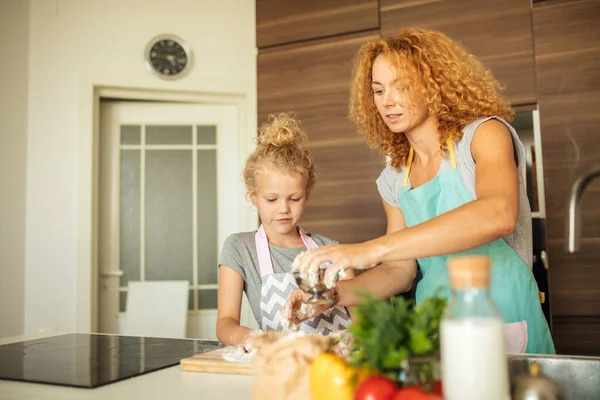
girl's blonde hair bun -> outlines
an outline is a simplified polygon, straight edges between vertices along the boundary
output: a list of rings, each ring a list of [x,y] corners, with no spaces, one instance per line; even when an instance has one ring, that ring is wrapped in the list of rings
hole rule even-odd
[[[301,177],[305,180],[307,193],[310,193],[316,182],[314,162],[309,152],[304,145],[308,138],[307,134],[300,128],[300,123],[293,114],[283,113],[276,116],[270,115],[267,122],[260,128],[259,135],[256,139],[257,146],[254,152],[248,158],[243,175],[249,193],[253,193],[257,190],[258,176],[268,168],[278,168],[288,173]]]
[[[288,145],[293,146],[300,146],[304,144],[308,138],[305,132],[300,127],[300,121],[296,119],[293,114],[282,113],[277,116],[273,115],[270,115],[267,122],[260,129],[260,133],[257,139],[257,144],[260,146],[272,146],[279,147]]]

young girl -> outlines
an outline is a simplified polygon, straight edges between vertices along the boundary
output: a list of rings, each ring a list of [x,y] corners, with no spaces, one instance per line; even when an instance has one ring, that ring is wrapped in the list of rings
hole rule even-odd
[[[297,286],[291,273],[291,266],[296,257],[305,250],[337,242],[317,234],[308,234],[298,226],[311,191],[315,184],[315,169],[313,160],[303,145],[308,138],[300,128],[298,122],[288,115],[281,114],[262,127],[256,150],[248,159],[244,171],[244,178],[250,201],[257,210],[262,224],[257,231],[236,233],[228,237],[223,247],[219,264],[217,335],[222,344],[233,346],[247,343],[252,329],[240,325],[242,294],[246,293],[253,313],[262,330],[283,330],[285,322],[281,317],[280,311],[290,293]],[[299,325],[301,331],[327,334],[348,327],[351,317],[345,308],[335,307],[322,314]]]

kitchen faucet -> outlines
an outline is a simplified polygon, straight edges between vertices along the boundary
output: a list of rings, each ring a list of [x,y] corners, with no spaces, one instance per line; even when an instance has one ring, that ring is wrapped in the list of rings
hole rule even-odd
[[[580,213],[580,205],[583,194],[587,187],[595,178],[600,177],[600,164],[598,164],[582,175],[578,177],[572,187],[569,199],[567,229],[567,251],[570,253],[574,253],[580,249],[581,232]]]

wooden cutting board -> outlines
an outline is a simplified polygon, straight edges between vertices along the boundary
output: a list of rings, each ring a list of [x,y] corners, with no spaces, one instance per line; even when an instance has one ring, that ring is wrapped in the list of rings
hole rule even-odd
[[[252,364],[248,364],[223,360],[221,352],[222,354],[223,349],[219,349],[212,351],[195,355],[191,357],[180,360],[181,369],[187,371],[213,373],[234,374],[253,375]]]

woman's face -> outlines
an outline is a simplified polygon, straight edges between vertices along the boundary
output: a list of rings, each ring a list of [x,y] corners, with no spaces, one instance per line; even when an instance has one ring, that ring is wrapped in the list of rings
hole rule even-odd
[[[428,118],[428,106],[416,94],[414,82],[410,77],[398,72],[385,55],[378,55],[374,62],[372,69],[372,85],[374,100],[379,113],[386,124],[393,133],[408,133]]]

